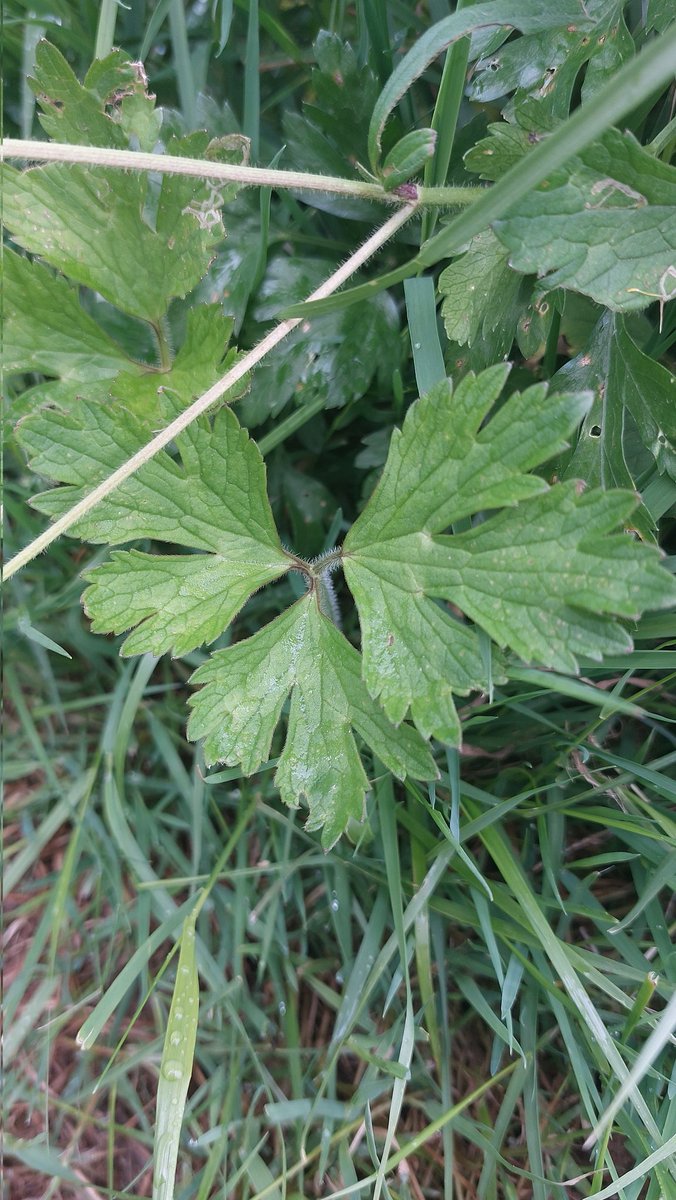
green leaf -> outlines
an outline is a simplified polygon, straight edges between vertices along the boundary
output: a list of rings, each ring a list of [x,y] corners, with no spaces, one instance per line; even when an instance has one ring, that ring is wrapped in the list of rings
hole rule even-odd
[[[613,648],[628,649],[631,641],[613,618],[671,602],[676,588],[653,550],[610,532],[629,515],[636,502],[631,493],[578,493],[574,484],[548,487],[544,479],[524,473],[560,452],[591,403],[590,393],[548,396],[542,384],[511,396],[487,423],[482,425],[503,386],[508,368],[499,365],[462,381],[453,395],[449,381],[438,385],[410,408],[402,431],[394,434],[382,478],[368,505],[348,534],[344,547],[344,572],[359,609],[362,632],[365,682],[392,721],[402,720],[408,709],[421,732],[453,743],[459,741],[459,725],[452,694],[482,686],[485,668],[476,631],[439,607],[437,600],[449,602],[525,660],[575,672],[579,654],[597,657]],[[509,505],[513,507],[451,537],[435,535],[472,514]]]
[[[561,19],[559,28],[530,34],[509,42],[479,60],[475,65],[467,94],[475,102],[485,103],[517,92],[508,109],[517,113],[527,95],[535,97],[550,115],[561,119],[568,115],[573,91],[583,65],[590,62],[584,79],[592,75],[596,82],[604,72],[594,66],[602,55],[605,63],[612,52],[613,66],[617,66],[617,42],[622,0],[600,0],[585,5],[585,14],[593,23],[593,34],[588,23],[582,29],[578,23],[567,24]],[[632,51],[634,43],[629,39]]]
[[[531,195],[520,202],[518,213],[495,222],[492,228],[510,253],[510,264],[517,270],[546,275],[545,285],[576,289],[617,311],[644,308],[654,297],[666,302],[676,291],[676,170],[648,153],[629,135],[612,130],[599,141],[550,175]]]
[[[89,71],[84,84],[80,83],[66,60],[57,48],[44,39],[36,47],[34,75],[28,82],[40,108],[40,123],[51,138],[61,142],[127,149],[129,137],[122,121],[123,106],[131,97],[140,96],[154,117],[157,137],[160,123],[159,114],[154,114],[154,99],[147,96],[145,88],[146,82],[141,63],[132,63],[124,52],[116,49],[104,59],[95,61]]]
[[[127,313],[158,324],[173,298],[185,296],[206,273],[214,247],[224,235],[220,209],[236,194],[236,186],[164,174],[156,201],[149,190],[147,173],[53,163],[20,171],[3,164],[0,184],[3,189],[3,221],[16,242],[80,284],[84,284]],[[153,148],[160,129],[153,99],[147,95],[143,70],[118,51],[93,64],[82,86],[56,48],[43,41],[37,53],[34,87],[43,110],[43,124],[53,136],[72,141],[126,149],[130,140]],[[241,162],[248,158],[248,142],[238,135],[212,140],[204,132],[170,140],[167,149],[172,154],[202,157],[216,161]]]
[[[240,763],[245,774],[252,775],[270,756],[271,741],[287,696],[291,693],[288,730],[275,778],[283,800],[293,807],[304,801],[309,810],[308,829],[322,828],[322,845],[329,850],[352,819],[362,819],[368,781],[355,742],[353,729],[398,779],[409,773],[418,778],[431,779],[438,773],[424,743],[410,726],[395,729],[372,702],[361,679],[359,654],[320,611],[315,594],[310,593],[249,639],[216,653],[192,676],[192,682],[205,685],[190,701],[193,708],[188,730],[190,738],[204,738],[206,762]]]
[[[163,175],[153,229],[145,220],[148,189],[146,174],[57,164],[20,171],[3,165],[3,219],[17,244],[38,255],[72,279],[93,289],[126,313],[158,323],[174,297],[185,296],[207,271],[212,247],[223,233],[219,210],[223,202],[222,189],[182,176]],[[207,134],[195,134],[169,146],[170,153],[208,156],[210,143]]]
[[[111,378],[122,372],[136,374],[141,370],[81,306],[77,290],[62,277],[54,275],[46,266],[15,254],[7,246],[2,257],[3,319],[2,364],[6,373],[38,372],[74,383]]]
[[[640,442],[654,458],[660,472],[675,473],[676,426],[674,420],[674,376],[638,349],[627,331],[625,319],[607,312],[597,324],[585,349],[558,372],[553,381],[553,389],[592,388],[595,392],[594,402],[583,424],[575,450],[561,473],[563,478],[582,478],[591,485],[637,488],[636,480],[650,462],[649,454],[642,452]],[[647,509],[639,507],[632,518],[633,525],[645,538],[654,539],[654,523]]]
[[[174,647],[179,654],[217,636],[226,627],[250,594],[287,571],[292,563],[279,542],[265,487],[265,468],[258,450],[228,408],[219,411],[211,428],[206,421],[196,424],[177,439],[181,464],[162,452],[117,489],[116,493],[76,527],[80,536],[113,544],[148,537],[207,552],[182,558],[147,555],[132,551],[119,553],[87,576],[91,583],[85,594],[85,606],[91,611],[97,631],[116,632],[139,625],[124,652],[133,654],[150,650],[157,654]],[[113,418],[106,428],[113,437],[124,422]]]
[[[441,310],[448,339],[463,345],[473,343],[481,331],[492,332],[498,328],[504,330],[506,317],[511,315],[523,278],[508,265],[508,253],[491,232],[487,230],[473,239],[467,251],[442,272],[439,278],[439,292],[444,298]],[[514,334],[512,325],[510,344]]]
[[[147,537],[203,553],[180,556],[147,555],[134,550],[119,553],[91,573],[85,601],[97,631],[116,632],[138,626],[123,649],[125,653],[185,651],[218,636],[255,589],[287,572],[292,561],[280,545],[266,492],[264,463],[259,452],[228,407],[221,409],[212,423],[203,417],[176,440],[180,461],[166,451],[155,456],[73,528],[75,536],[112,545]],[[50,408],[33,413],[20,424],[18,434],[36,470],[68,485],[36,497],[35,506],[54,516],[68,507],[148,442],[149,423],[120,406],[83,401],[70,413]],[[196,342],[188,339],[185,361],[168,378],[183,388],[158,399],[166,418],[191,401],[195,375],[188,368]],[[198,309],[191,323],[193,334],[205,326]],[[231,322],[214,313],[222,334]]]
[[[244,422],[250,427],[278,414],[293,400],[300,404],[311,403],[316,397],[324,397],[326,408],[342,406],[364,395],[376,374],[381,374],[389,381],[400,359],[399,324],[396,307],[390,295],[382,295],[342,312],[313,318],[302,323],[278,348],[274,348],[254,374],[250,394],[243,403]],[[259,321],[266,321],[278,314],[281,297],[302,298],[334,268],[334,264],[323,260],[307,260],[303,263],[281,257],[273,260],[260,291],[254,314]]]
[[[402,97],[433,61],[452,43],[480,28],[503,25],[518,29],[524,33],[533,33],[572,25],[579,29],[587,28],[591,24],[578,3],[545,3],[541,0],[495,0],[490,4],[478,4],[457,12],[433,25],[415,44],[393,72],[379,96],[374,108],[369,129],[369,155],[372,168],[377,171],[380,158],[382,135],[389,116]]]
[[[488,125],[488,136],[476,142],[464,156],[463,161],[468,170],[486,180],[496,181],[523,158],[531,146],[541,139],[541,132],[539,128],[528,128],[522,122],[523,114],[532,112],[532,104],[525,103],[515,114],[517,123],[500,122]]]
[[[284,138],[290,162],[296,170],[346,177],[355,176],[355,162],[366,162],[368,125],[378,89],[374,73],[368,65],[360,66],[355,50],[335,34],[321,30],[313,47],[318,66],[312,71],[308,100],[303,101],[302,114],[287,111],[283,116]],[[299,190],[299,195],[317,208],[346,218],[368,221],[372,219],[372,207],[364,200],[315,193],[309,194]]]

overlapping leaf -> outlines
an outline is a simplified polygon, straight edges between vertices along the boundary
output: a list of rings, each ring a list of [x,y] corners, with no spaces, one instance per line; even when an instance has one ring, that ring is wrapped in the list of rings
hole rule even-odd
[[[322,845],[329,849],[352,819],[361,820],[368,781],[354,738],[353,729],[395,776],[433,779],[437,773],[433,760],[417,732],[405,725],[395,729],[371,699],[361,678],[359,654],[320,610],[315,593],[311,593],[249,639],[214,654],[194,675],[192,682],[204,685],[192,701],[189,736],[204,739],[207,762],[240,763],[246,775],[255,772],[269,756],[272,738],[288,694],[292,693],[287,732],[275,779],[285,803],[296,806],[303,801],[309,808],[308,829],[322,828]]]
[[[574,387],[594,388],[595,399],[583,425],[575,451],[565,467],[564,477],[581,478],[594,485],[637,488],[636,480],[652,456],[659,470],[676,478],[676,380],[670,372],[645,354],[636,346],[627,329],[626,318],[607,312],[598,323],[585,350],[564,366],[553,379],[554,388],[564,390]],[[644,537],[654,537],[653,523],[644,507],[634,513],[632,522]]]
[[[396,307],[389,294],[385,293],[343,311],[313,318],[300,324],[288,338],[270,353],[255,373],[250,394],[243,405],[245,423],[251,427],[280,412],[292,399],[302,405],[322,395],[328,408],[345,405],[364,394],[375,375],[384,375],[389,381],[400,357],[399,324]],[[301,262],[279,256],[272,261],[262,284],[254,311],[257,320],[267,322],[280,312],[280,296],[287,304],[300,301],[336,268],[335,262],[320,259]]]
[[[482,425],[505,382],[507,368],[500,366],[464,379],[453,396],[449,383],[439,384],[409,410],[402,432],[394,434],[383,476],[366,509],[350,531],[344,544],[344,571],[360,613],[365,682],[395,722],[409,710],[421,733],[457,742],[460,730],[452,696],[482,685],[485,673],[476,631],[435,603],[442,599],[462,611],[496,640],[526,660],[574,672],[581,653],[596,658],[613,649],[627,649],[631,643],[613,616],[632,616],[645,607],[670,603],[676,589],[651,549],[634,544],[625,534],[611,534],[628,517],[636,502],[629,492],[580,494],[575,484],[548,487],[544,479],[525,472],[562,450],[566,438],[591,404],[591,394],[548,395],[541,384],[509,398],[487,424]],[[477,512],[517,505],[451,537],[437,534]]]
[[[630,135],[611,130],[599,141],[553,173],[533,193],[520,202],[518,212],[494,223],[493,229],[510,254],[510,264],[517,270],[545,275],[547,285],[576,289],[614,310],[625,311],[644,307],[654,299],[668,300],[676,294],[676,170],[644,150]]]
[[[3,163],[0,181],[3,191],[3,221],[18,245],[39,256],[72,279],[93,289],[124,312],[158,324],[173,298],[185,296],[206,272],[214,245],[224,234],[220,213],[223,203],[234,194],[233,188],[179,176],[164,175],[155,201],[149,188],[147,173],[53,163],[20,171]],[[44,42],[37,53],[35,88],[44,111],[43,120],[48,131],[62,134],[66,140],[82,139],[102,146],[127,147],[130,137],[139,142],[137,126],[147,127],[153,103],[144,91],[144,76],[118,52],[92,67],[83,86],[79,84],[62,55]],[[241,161],[246,154],[245,138],[211,140],[205,132],[170,141],[167,149],[173,154],[204,157],[220,161]]]

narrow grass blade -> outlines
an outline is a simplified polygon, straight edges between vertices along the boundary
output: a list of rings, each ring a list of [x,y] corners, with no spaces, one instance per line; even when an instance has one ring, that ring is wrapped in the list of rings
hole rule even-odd
[[[405,1073],[394,1080],[391,1094],[390,1109],[385,1140],[373,1192],[373,1200],[379,1200],[385,1184],[386,1164],[396,1133],[402,1109],[415,1041],[415,1031],[412,994],[408,962],[402,900],[402,877],[398,846],[394,791],[391,775],[385,774],[377,789],[377,793],[385,858],[385,863],[394,928],[402,971],[404,975],[406,1000],[404,1024],[397,1062]]]
[[[594,1200],[609,1200],[636,1181],[649,1177],[651,1171],[662,1163],[672,1159],[676,1151],[676,1133],[656,1151],[644,1159],[629,1171],[600,1191],[594,1194]]]
[[[156,1112],[153,1187],[152,1200],[173,1200],[176,1168],[181,1130],[188,1088],[192,1072],[199,1011],[199,992],[196,956],[195,912],[186,919],[182,932],[177,971],[161,1063]]]
[[[94,58],[99,59],[105,58],[113,49],[118,8],[118,0],[101,0],[94,53]]]
[[[626,1101],[632,1095],[658,1055],[669,1042],[676,1027],[676,994],[674,992],[661,1014],[657,1025],[645,1042],[630,1071],[623,1080],[621,1086],[613,1100],[604,1113],[585,1143],[585,1148],[589,1149],[611,1123],[615,1115]]]
[[[183,0],[170,0],[169,11],[170,30],[180,103],[188,129],[193,130],[196,124],[196,93],[187,32],[186,9]]]
[[[583,1021],[615,1075],[623,1081],[628,1077],[629,1071],[605,1025],[571,965],[563,945],[550,926],[506,840],[499,830],[491,828],[483,831],[481,835],[483,841],[545,950]],[[659,1145],[662,1141],[660,1132],[651,1113],[636,1086],[632,1083],[629,1092],[632,1103],[650,1135]]]
[[[425,276],[405,281],[405,299],[418,393],[423,396],[433,385],[446,377],[446,371],[438,332],[434,282],[431,277]]]
[[[195,905],[194,897],[190,897],[168,918],[157,928],[135,952],[115,979],[77,1033],[76,1041],[82,1050],[89,1049],[99,1036],[105,1024],[121,1003],[126,993],[153,955]]]
[[[259,153],[260,131],[260,36],[258,0],[249,0],[249,12],[245,55],[244,78],[243,132],[250,139],[252,161],[257,162]]]

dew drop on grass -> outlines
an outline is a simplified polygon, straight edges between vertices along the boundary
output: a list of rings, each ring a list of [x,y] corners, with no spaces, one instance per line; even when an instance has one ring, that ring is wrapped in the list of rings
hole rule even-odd
[[[183,1067],[180,1061],[168,1059],[162,1066],[161,1070],[164,1078],[170,1082],[175,1082],[179,1080],[183,1077]]]

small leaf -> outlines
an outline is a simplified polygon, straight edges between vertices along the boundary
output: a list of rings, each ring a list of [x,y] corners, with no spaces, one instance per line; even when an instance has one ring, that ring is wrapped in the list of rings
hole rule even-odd
[[[439,278],[439,292],[444,298],[441,310],[447,335],[455,343],[472,345],[481,331],[491,332],[498,328],[504,331],[506,315],[511,316],[523,277],[509,268],[508,253],[489,230],[473,239],[467,251],[444,270]],[[514,324],[504,340],[513,340],[515,329]]]
[[[254,636],[213,655],[192,677],[192,682],[206,685],[190,700],[193,710],[188,729],[190,738],[204,737],[206,762],[240,763],[246,775],[254,773],[269,757],[272,738],[287,696],[292,693],[288,729],[275,780],[284,801],[293,807],[302,801],[309,809],[307,829],[322,828],[322,844],[328,851],[352,819],[361,819],[368,782],[353,736],[353,728],[395,776],[434,779],[437,773],[432,759],[417,733],[405,725],[396,730],[372,702],[361,679],[359,655],[319,609],[316,596],[310,593]]]
[[[392,190],[421,171],[427,161],[434,155],[437,133],[431,129],[421,129],[412,131],[401,139],[388,154],[382,167],[382,180],[387,191]]]

